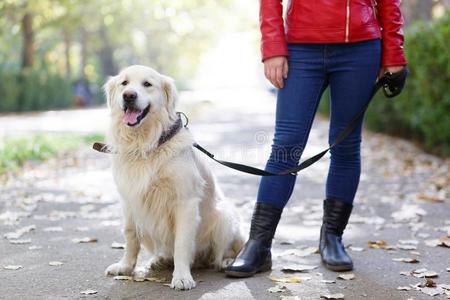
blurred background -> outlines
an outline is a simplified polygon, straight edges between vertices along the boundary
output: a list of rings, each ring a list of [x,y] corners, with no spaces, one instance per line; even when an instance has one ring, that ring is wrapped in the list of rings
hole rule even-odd
[[[199,0],[130,0],[108,1],[42,0],[38,1],[16,0],[2,0],[0,5],[0,131],[2,152],[4,157],[6,144],[11,145],[6,137],[22,132],[29,134],[41,125],[49,131],[59,129],[44,117],[26,125],[20,121],[26,112],[47,111],[97,107],[105,104],[101,87],[108,76],[131,64],[146,64],[176,79],[177,86],[182,91],[197,91],[192,97],[207,101],[218,101],[213,92],[201,93],[201,91],[244,89],[271,89],[263,77],[259,51],[258,2],[230,0],[213,1]],[[367,126],[374,130],[408,138],[427,151],[443,156],[450,155],[450,99],[448,85],[450,81],[450,67],[448,49],[450,38],[449,0],[406,0],[401,4],[406,22],[406,50],[411,72],[406,91],[395,101],[375,100],[367,116]],[[16,160],[18,165],[26,157],[14,157],[14,151],[10,151],[10,156],[0,161],[0,170],[4,170],[16,163],[7,160]],[[329,101],[322,101],[320,111],[326,115]],[[82,122],[74,118],[72,122],[80,127]],[[60,116],[69,123],[73,119]],[[38,141],[32,141],[31,148]],[[44,144],[52,144],[47,140]]]
[[[92,294],[107,299],[280,299],[278,293],[271,294],[266,290],[275,284],[265,275],[239,282],[224,278],[222,273],[211,271],[194,273],[199,280],[198,288],[186,294],[172,293],[165,284],[171,275],[151,283],[132,283],[116,282],[102,274],[108,265],[118,260],[123,250],[120,200],[110,171],[110,156],[91,150],[92,141],[103,141],[109,117],[101,87],[108,78],[130,64],[144,64],[174,78],[180,93],[179,109],[190,117],[189,126],[197,141],[222,159],[263,167],[269,154],[273,133],[276,92],[264,78],[259,48],[258,0],[0,0],[0,254],[0,294],[10,299],[77,299],[81,294]],[[395,99],[385,99],[381,92],[372,102],[366,115],[362,149],[363,165],[355,208],[345,237],[354,247],[350,249],[357,265],[356,280],[323,283],[322,279],[336,279],[336,275],[321,267],[309,273],[311,281],[288,285],[289,292],[304,299],[319,299],[322,292],[332,291],[345,293],[345,299],[404,299],[418,296],[416,276],[405,276],[405,262],[392,261],[392,255],[411,256],[420,260],[419,268],[439,273],[438,283],[445,283],[446,294],[450,295],[450,266],[448,262],[450,243],[450,57],[450,0],[404,0],[401,5],[405,21],[405,48],[410,71],[406,89]],[[300,174],[295,190],[278,229],[274,248],[275,264],[298,262],[319,266],[320,260],[316,252],[329,160],[327,156]],[[236,172],[211,162],[210,166],[229,200],[238,206],[246,234],[260,178]],[[302,161],[327,147],[329,100],[325,93],[311,131]],[[408,292],[395,289],[409,284],[415,289]],[[433,299],[444,299],[444,289],[437,287],[439,295]],[[274,275],[281,276],[280,265],[275,265]],[[296,257],[286,253],[307,252]],[[428,279],[425,291],[431,295]]]

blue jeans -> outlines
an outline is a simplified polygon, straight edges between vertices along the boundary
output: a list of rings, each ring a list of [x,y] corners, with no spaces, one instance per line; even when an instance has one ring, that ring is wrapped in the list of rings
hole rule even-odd
[[[277,99],[275,133],[270,156],[265,169],[272,172],[284,171],[297,165],[305,148],[316,111],[322,95],[326,87],[330,86],[331,110],[328,143],[332,143],[339,134],[368,101],[374,84],[380,68],[381,54],[381,43],[379,39],[346,44],[288,44],[289,55],[288,60],[289,70],[284,88],[278,90]],[[345,202],[352,203],[359,184],[361,168],[360,151],[362,122],[339,144],[330,151],[331,160],[326,183],[326,198]],[[272,177],[262,177],[258,192],[257,201],[274,205],[279,208],[283,208],[291,197],[297,176],[274,176]]]

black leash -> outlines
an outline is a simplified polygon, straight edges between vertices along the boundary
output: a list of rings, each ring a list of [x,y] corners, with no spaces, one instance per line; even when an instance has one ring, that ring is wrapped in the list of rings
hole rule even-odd
[[[310,166],[319,160],[331,149],[344,140],[357,125],[362,118],[370,103],[370,102],[379,89],[382,87],[385,95],[390,98],[396,96],[389,88],[383,78],[377,81],[374,86],[371,94],[369,100],[363,108],[349,123],[330,146],[326,149],[300,163],[300,164],[295,167],[279,173],[274,173],[246,165],[233,162],[216,159],[213,154],[195,142],[193,146],[205,154],[210,158],[220,164],[235,170],[246,173],[259,176],[280,176],[295,175],[302,170]]]
[[[280,176],[295,175],[300,171],[310,166],[319,160],[331,149],[344,140],[357,125],[364,115],[372,99],[380,88],[383,87],[383,93],[388,98],[394,97],[401,93],[401,92],[404,87],[406,78],[408,74],[408,70],[405,66],[401,71],[396,73],[386,72],[383,77],[374,84],[372,92],[367,103],[362,109],[350,122],[338,136],[332,144],[326,149],[300,163],[300,164],[295,167],[279,173],[274,173],[246,165],[233,162],[216,159],[213,154],[195,142],[193,146],[213,160],[220,164],[235,170],[246,173],[259,176]],[[166,142],[179,132],[182,127],[188,128],[187,127],[189,121],[186,115],[181,112],[177,112],[178,118],[173,126],[168,131],[163,133],[158,143],[158,146]],[[116,154],[118,153],[112,151],[108,145],[103,143],[98,142],[93,144],[93,149],[103,153]],[[181,115],[186,119],[186,124],[182,124]]]

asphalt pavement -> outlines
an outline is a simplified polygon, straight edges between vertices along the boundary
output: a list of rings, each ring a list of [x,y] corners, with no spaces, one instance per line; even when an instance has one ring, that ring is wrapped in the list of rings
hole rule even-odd
[[[0,299],[291,299],[319,299],[328,295],[348,299],[444,299],[450,298],[450,228],[449,171],[450,161],[427,154],[406,140],[365,131],[362,146],[362,174],[353,212],[344,240],[354,261],[355,269],[339,278],[339,274],[322,268],[317,249],[329,155],[299,174],[293,195],[284,212],[273,244],[274,270],[246,279],[233,279],[213,270],[193,270],[197,287],[190,291],[174,291],[167,286],[171,278],[170,270],[144,280],[115,279],[104,275],[105,268],[122,256],[121,213],[120,200],[113,183],[108,155],[95,152],[88,148],[38,164],[27,164],[20,173],[0,181]],[[199,143],[215,153],[217,157],[263,167],[269,153],[273,132],[275,99],[272,94],[258,90],[208,91],[182,94],[180,107],[190,118],[189,126]],[[106,130],[108,114],[105,108],[84,111],[78,110],[27,115],[0,117],[0,136],[41,132],[100,132]],[[248,232],[250,218],[260,178],[227,169],[211,161],[210,165],[228,199],[240,208],[244,232]],[[324,116],[316,116],[303,159],[327,147],[328,121]],[[138,263],[138,276],[149,257],[143,252]],[[284,272],[286,268],[297,269],[297,272]]]

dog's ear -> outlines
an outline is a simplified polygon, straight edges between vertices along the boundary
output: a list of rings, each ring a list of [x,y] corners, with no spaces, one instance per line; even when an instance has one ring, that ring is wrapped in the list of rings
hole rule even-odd
[[[103,86],[103,90],[105,94],[107,101],[107,106],[111,108],[113,104],[113,100],[115,97],[116,90],[117,84],[117,77],[119,76],[111,76]]]
[[[167,76],[162,75],[162,87],[164,91],[166,103],[165,104],[167,108],[169,113],[174,113],[175,111],[175,107],[178,99],[178,95],[176,87],[173,79]]]

